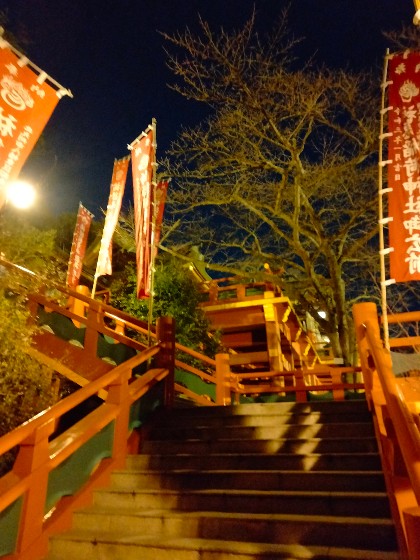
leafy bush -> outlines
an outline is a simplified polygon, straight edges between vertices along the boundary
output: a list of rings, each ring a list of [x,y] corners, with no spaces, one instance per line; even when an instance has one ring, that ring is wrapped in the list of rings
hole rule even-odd
[[[154,281],[154,292],[152,313],[153,323],[159,316],[172,316],[176,322],[176,340],[181,344],[213,357],[218,348],[218,338],[209,334],[209,323],[199,304],[203,299],[199,284],[188,271],[185,265],[176,259],[168,258],[162,260],[156,266]],[[149,300],[138,300],[136,296],[136,275],[135,264],[131,262],[126,265],[123,273],[111,285],[113,305],[147,322],[148,316]]]
[[[28,322],[28,312],[26,308],[25,289],[22,278],[0,266],[0,436],[4,435],[53,403],[54,397],[51,387],[52,371],[41,365],[27,354],[35,327]],[[1,247],[8,259],[18,264],[34,269],[46,270],[44,265],[53,249],[54,236],[52,232],[41,232],[35,228],[13,220],[6,222],[2,219],[0,231]],[[0,474],[8,468],[13,458],[13,453],[0,457]],[[30,289],[36,289],[36,278],[31,278]]]

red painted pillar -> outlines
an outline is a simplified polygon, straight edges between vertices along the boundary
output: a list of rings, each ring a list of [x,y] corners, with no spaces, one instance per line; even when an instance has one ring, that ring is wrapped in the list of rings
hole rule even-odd
[[[172,407],[174,400],[174,391],[175,351],[175,320],[171,317],[160,317],[157,321],[156,331],[157,339],[161,346],[161,350],[155,359],[155,367],[164,368],[169,370],[169,374],[165,379],[165,388],[164,403],[165,407]]]

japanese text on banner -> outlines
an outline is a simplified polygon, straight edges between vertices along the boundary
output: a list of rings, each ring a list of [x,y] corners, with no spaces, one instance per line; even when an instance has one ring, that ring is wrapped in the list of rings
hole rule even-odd
[[[35,73],[27,64],[27,59],[19,58],[11,49],[9,43],[0,38],[0,209],[5,201],[7,184],[11,181],[16,179],[22,167],[34,146],[59,100],[59,92],[44,81],[46,76]]]
[[[392,219],[389,224],[389,242],[393,250],[390,254],[391,277],[398,282],[404,282],[420,279],[420,53],[409,52],[393,56],[389,60],[389,106],[388,125],[391,135],[389,139],[389,149],[388,186],[392,189],[389,195],[389,215]]]
[[[74,288],[78,285],[82,270],[83,260],[86,250],[88,235],[93,215],[80,203],[73,238],[67,276],[67,284],[70,288]]]
[[[112,238],[117,224],[122,202],[130,157],[127,157],[119,160],[115,160],[111,182],[110,192],[104,226],[95,277],[98,277],[105,274],[112,275],[112,264],[111,260],[112,248]]]
[[[151,279],[151,263],[152,257],[151,248],[152,192],[152,183],[154,156],[153,135],[153,130],[151,127],[147,133],[142,135],[132,148],[132,167],[135,222],[136,255],[137,265],[137,298],[149,297],[150,293]]]

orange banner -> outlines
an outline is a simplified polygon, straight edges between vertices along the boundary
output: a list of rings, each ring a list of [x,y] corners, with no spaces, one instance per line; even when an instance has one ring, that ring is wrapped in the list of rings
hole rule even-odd
[[[151,263],[152,257],[151,250],[152,188],[153,168],[155,153],[153,128],[149,127],[146,133],[142,134],[137,140],[132,143],[132,163],[135,228],[136,253],[137,267],[137,298],[146,298],[150,296],[151,273]]]
[[[389,224],[390,266],[390,276],[397,282],[420,280],[420,87],[420,52],[407,52],[391,56],[389,61],[388,74],[388,98],[389,102],[388,125],[390,135],[388,145],[389,149],[388,186],[391,190],[389,194],[389,209],[388,214],[391,219]]]
[[[108,275],[112,275],[112,262],[111,258],[112,252],[112,238],[117,224],[122,202],[125,186],[130,156],[117,160],[115,160],[111,182],[110,192],[99,254],[95,276]]]
[[[84,255],[86,250],[88,235],[93,215],[80,203],[73,238],[71,251],[68,268],[67,279],[67,284],[70,288],[74,288],[78,285],[81,274]]]
[[[34,72],[28,65],[29,61],[25,57],[15,54],[10,44],[0,38],[0,201],[0,209],[5,202],[8,183],[16,179],[22,167],[33,148],[59,100],[63,94],[62,90],[56,90],[46,83],[47,74]],[[65,89],[64,93],[68,93]]]

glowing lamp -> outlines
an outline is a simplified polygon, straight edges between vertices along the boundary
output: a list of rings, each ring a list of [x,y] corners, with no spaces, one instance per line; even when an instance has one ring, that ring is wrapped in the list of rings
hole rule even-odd
[[[7,190],[7,202],[20,209],[27,209],[32,206],[35,200],[36,196],[36,192],[34,186],[27,182],[18,180],[20,181],[13,181],[9,186]]]

